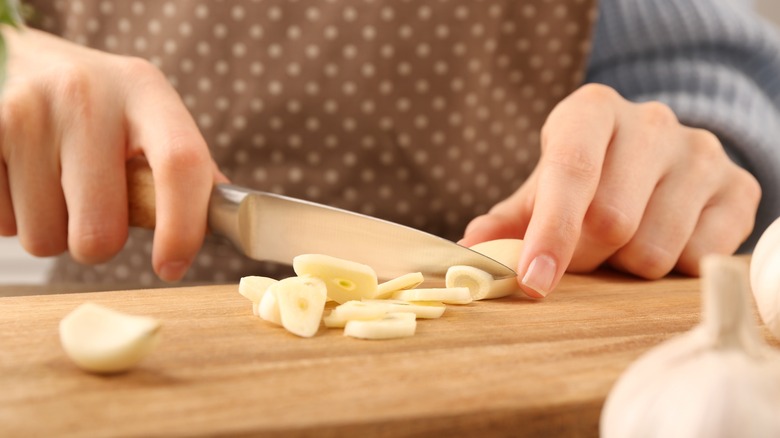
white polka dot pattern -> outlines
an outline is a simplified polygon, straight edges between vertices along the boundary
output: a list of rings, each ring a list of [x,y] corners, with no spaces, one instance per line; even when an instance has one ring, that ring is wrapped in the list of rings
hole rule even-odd
[[[283,0],[43,0],[31,2],[40,14],[37,26],[76,42],[106,51],[148,58],[163,71],[193,115],[222,170],[237,184],[325,203],[407,224],[452,239],[459,238],[467,222],[513,192],[533,169],[539,154],[539,128],[553,105],[581,82],[594,8],[592,0],[472,1],[468,0],[388,1],[379,0],[309,1]],[[148,232],[134,230],[122,256],[105,266],[84,269],[62,261],[54,277],[71,281],[152,281]],[[209,240],[186,279],[196,281],[233,281],[239,276],[257,272],[266,266],[237,257],[229,246]]]

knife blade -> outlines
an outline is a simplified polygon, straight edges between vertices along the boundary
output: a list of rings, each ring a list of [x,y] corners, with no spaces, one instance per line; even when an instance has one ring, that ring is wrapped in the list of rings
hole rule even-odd
[[[227,184],[218,184],[213,188],[209,204],[208,221],[210,231],[227,239],[246,256],[256,260],[277,262],[290,265],[296,255],[311,253],[325,254],[365,264],[373,268],[380,279],[388,279],[412,272],[422,272],[428,283],[443,283],[448,267],[455,265],[468,265],[482,269],[498,279],[517,276],[512,269],[490,258],[454,242],[414,228],[354,212],[308,201]],[[136,158],[129,161],[127,168],[131,225],[154,228],[154,190],[151,170],[145,160]]]

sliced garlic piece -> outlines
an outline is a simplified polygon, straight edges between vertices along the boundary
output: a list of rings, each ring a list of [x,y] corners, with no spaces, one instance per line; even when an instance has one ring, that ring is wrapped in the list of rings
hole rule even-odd
[[[344,327],[349,320],[364,320],[379,319],[389,313],[391,306],[380,300],[373,302],[358,301],[352,300],[338,306],[333,309],[330,314],[323,318],[325,325],[330,328],[340,327]]]
[[[491,275],[485,271],[471,266],[457,265],[448,268],[445,278],[445,283],[446,287],[467,287],[471,293],[472,299],[477,300],[482,299],[488,296],[492,288],[495,281]]]
[[[409,273],[382,283],[377,286],[377,290],[374,299],[382,299],[389,298],[394,292],[402,290],[411,289],[416,287],[423,283],[424,277],[421,272],[415,272],[413,273]]]
[[[416,328],[416,322],[414,313],[399,312],[386,314],[382,319],[374,320],[356,320],[348,321],[344,329],[344,335],[362,339],[389,339],[414,336]]]
[[[309,276],[319,278],[324,281],[327,288],[327,296],[340,304],[353,300],[373,297],[376,293],[378,281],[375,271],[369,266],[355,262],[321,254],[305,254],[294,257],[293,262],[293,268],[298,276]]]
[[[368,303],[376,302],[380,302],[389,307],[388,313],[395,313],[399,312],[414,313],[418,318],[425,319],[433,319],[441,317],[446,310],[446,306],[444,303],[436,301],[413,301],[391,300],[363,300]]]
[[[499,239],[479,243],[470,247],[474,251],[478,252],[493,259],[504,265],[513,269],[517,267],[524,243],[522,239]],[[491,281],[488,288],[483,285],[479,286],[478,293],[480,297],[474,296],[475,300],[498,298],[511,295],[521,290],[516,277],[498,280],[493,280],[491,276]],[[468,272],[459,269],[453,274],[453,279],[446,282],[448,287],[459,282],[471,282],[467,279],[469,275],[473,275],[472,280],[478,284],[484,277],[474,271]],[[483,290],[487,290],[486,294]]]
[[[258,310],[259,304],[268,287],[272,284],[277,282],[277,280],[272,278],[259,276],[247,276],[240,279],[238,290],[240,294],[251,301],[253,305],[253,314],[258,316],[259,308]]]
[[[324,325],[328,328],[343,328],[346,324],[349,321],[345,319],[336,314],[331,311],[330,313],[324,316],[322,320]]]
[[[291,277],[282,280],[272,285],[269,291],[274,294],[278,304],[283,327],[290,332],[302,337],[312,337],[318,331],[325,306],[327,291],[325,283],[321,279],[310,277]]]
[[[142,360],[155,346],[159,339],[160,322],[152,317],[130,315],[93,303],[88,302],[79,306],[61,320],[59,327],[60,341],[67,355],[80,367],[85,370],[98,373],[112,373],[126,371]]]
[[[398,291],[391,295],[393,299],[405,301],[437,301],[448,304],[467,304],[472,302],[472,297],[468,287],[452,287],[450,288],[421,288]]]
[[[389,312],[390,306],[380,300],[373,302],[360,301],[352,300],[338,306],[333,309],[333,313],[334,313],[347,320],[358,319],[376,319],[380,318]]]
[[[270,287],[263,296],[258,306],[258,316],[264,320],[280,326],[282,325],[282,321],[278,301],[272,287]]]

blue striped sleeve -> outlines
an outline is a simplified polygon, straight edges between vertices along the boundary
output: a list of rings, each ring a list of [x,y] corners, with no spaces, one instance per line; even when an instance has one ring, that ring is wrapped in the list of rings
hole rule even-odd
[[[751,249],[760,233],[780,214],[780,36],[776,28],[761,19],[752,8],[750,2],[742,0],[600,0],[599,14],[586,81],[610,85],[628,99],[637,102],[656,100],[669,104],[683,124],[710,130],[719,137],[733,160],[753,174],[760,182],[763,192],[754,233],[744,246],[742,251]]]

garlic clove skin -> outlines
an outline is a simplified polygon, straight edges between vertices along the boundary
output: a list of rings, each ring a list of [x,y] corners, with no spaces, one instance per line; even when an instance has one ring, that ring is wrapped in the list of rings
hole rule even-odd
[[[80,367],[85,370],[98,373],[115,373],[129,370],[144,358],[157,345],[159,338],[160,322],[150,317],[130,315],[96,304],[87,302],[79,306],[61,320],[59,330],[61,343],[67,355]]]
[[[696,360],[684,360],[677,363],[671,373],[646,382],[642,391],[627,396],[622,407],[617,399],[609,406],[604,407],[611,412],[620,411],[615,416],[605,415],[602,419],[602,437],[662,437],[666,438],[721,437],[777,437],[780,429],[777,413],[780,400],[780,375],[777,371],[776,362],[767,361],[757,367],[753,359],[739,352],[707,352],[697,355]],[[664,373],[659,369],[654,369],[655,373]],[[734,372],[748,369],[752,372]]]
[[[739,351],[711,351],[709,337],[701,330],[695,330],[660,345],[632,364],[624,373],[611,391],[603,408],[600,425],[602,438],[643,437],[649,438],[738,437],[780,437],[780,358],[776,353],[757,360]]]
[[[759,335],[751,310],[747,268],[744,263],[725,256],[709,256],[702,262],[703,282],[703,315],[701,324],[688,332],[665,342],[647,352],[627,368],[610,391],[602,411],[600,429],[602,438],[632,437],[663,438],[704,437],[780,437],[780,353],[767,345]]]
[[[780,248],[773,253],[768,255],[763,259],[765,266],[761,269],[755,269],[755,275],[752,288],[753,294],[760,317],[775,338],[780,339]]]
[[[758,310],[762,320],[775,338],[780,339],[780,291],[780,217],[768,227],[761,236],[752,254],[750,265],[750,279],[753,296]]]

